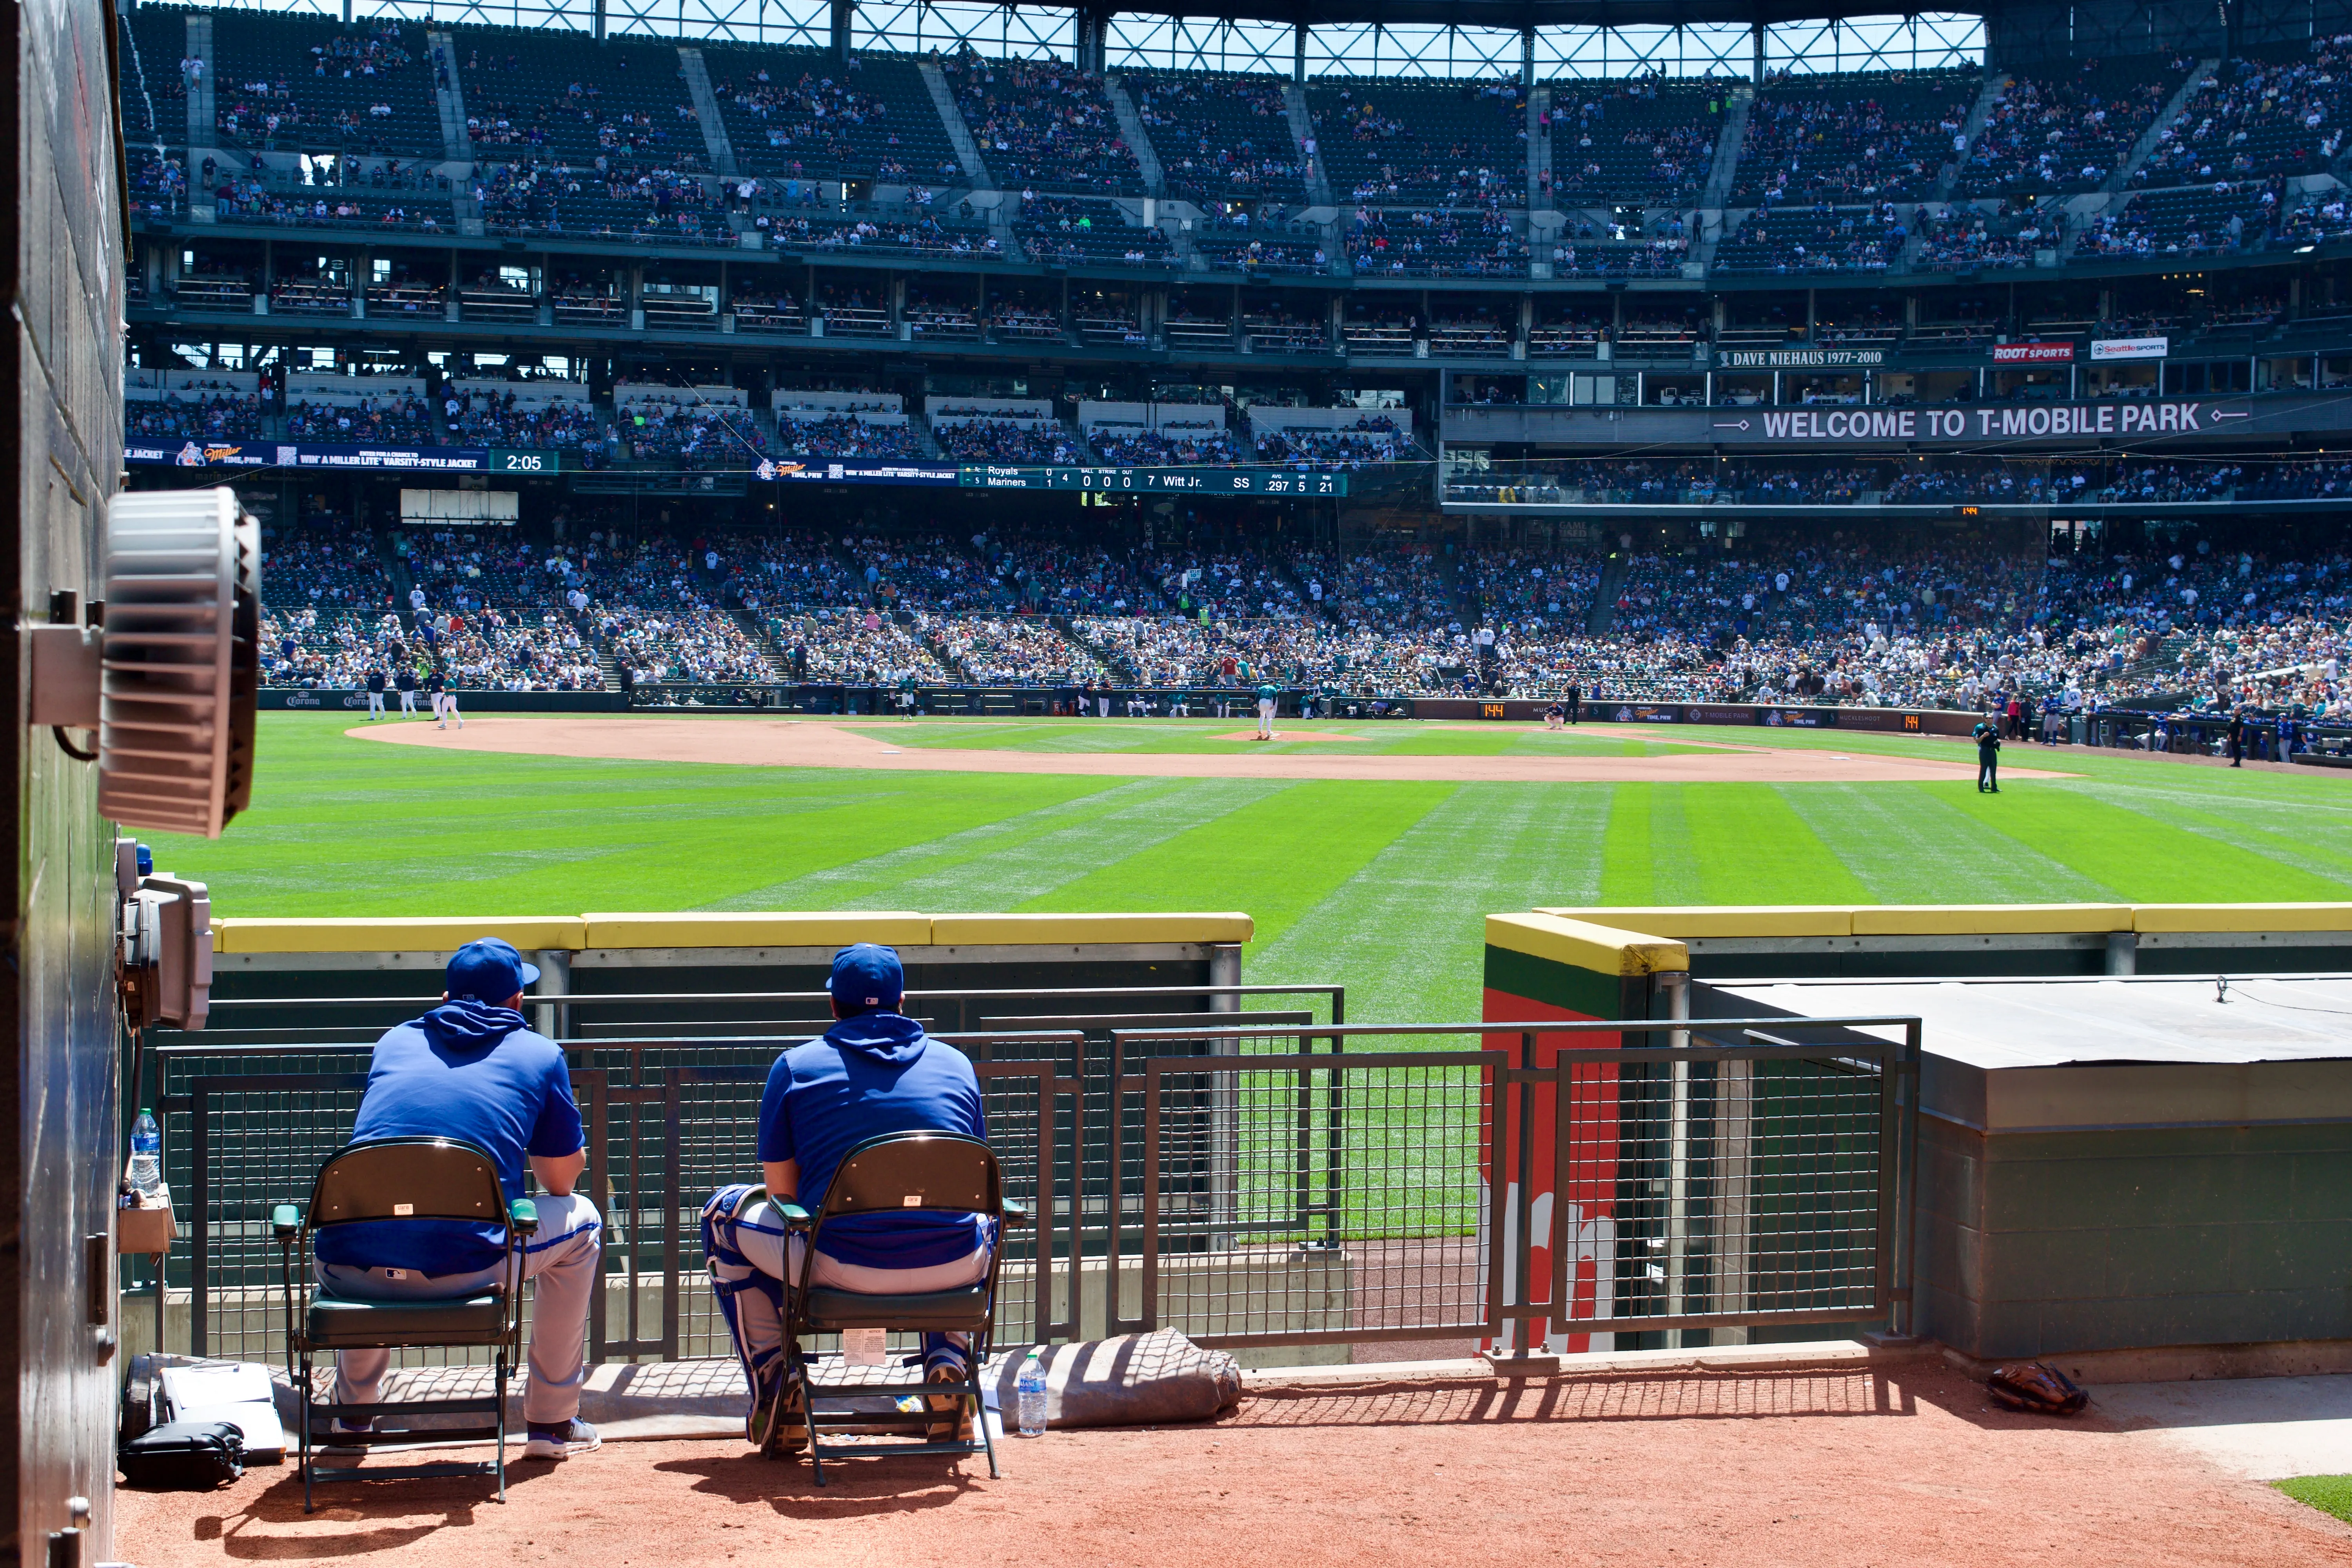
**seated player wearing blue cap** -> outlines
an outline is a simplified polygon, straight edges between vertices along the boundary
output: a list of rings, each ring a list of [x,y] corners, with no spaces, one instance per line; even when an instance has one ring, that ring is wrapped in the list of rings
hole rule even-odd
[[[528,1458],[561,1458],[599,1447],[596,1430],[576,1416],[584,1373],[584,1320],[599,1271],[602,1221],[591,1203],[572,1190],[587,1162],[583,1132],[562,1050],[526,1026],[519,1008],[539,972],[503,940],[481,939],[460,948],[446,966],[443,1005],[386,1033],[376,1045],[352,1140],[446,1135],[478,1144],[494,1155],[509,1201],[522,1197],[525,1158],[540,1182],[539,1226],[524,1253],[523,1276],[537,1282],[524,1407]],[[318,1234],[319,1277],[346,1297],[378,1300],[435,1300],[472,1296],[498,1281],[506,1266],[502,1228],[455,1221],[393,1221],[332,1226]],[[341,1352],[335,1397],[339,1404],[373,1404],[391,1352],[373,1348]]]
[[[772,1067],[762,1096],[757,1147],[769,1202],[746,1184],[720,1188],[703,1210],[704,1244],[712,1286],[751,1384],[747,1438],[767,1454],[796,1449],[806,1440],[799,1411],[786,1404],[782,1373],[783,1280],[802,1268],[805,1237],[790,1234],[775,1205],[790,1200],[815,1213],[844,1155],[868,1138],[898,1131],[936,1131],[986,1140],[978,1076],[961,1052],[929,1039],[919,1024],[898,1012],[903,993],[903,966],[892,949],[861,942],[835,954],[828,984],[836,1022],[823,1037],[786,1050]],[[965,1287],[986,1276],[995,1238],[982,1216],[907,1210],[828,1220],[810,1277],[818,1285],[868,1294],[918,1293]],[[969,1336],[931,1333],[922,1341],[927,1381],[955,1381],[964,1376]],[[960,1418],[951,1414],[934,1423],[935,1436],[954,1432]],[[934,1411],[954,1412],[960,1404],[947,1396],[931,1396]]]

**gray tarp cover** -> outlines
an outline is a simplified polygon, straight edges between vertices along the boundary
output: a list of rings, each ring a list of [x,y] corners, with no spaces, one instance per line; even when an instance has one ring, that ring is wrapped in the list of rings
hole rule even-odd
[[[1223,1352],[1203,1350],[1176,1330],[1160,1331],[1041,1349],[1040,1355],[1048,1377],[1048,1426],[1068,1427],[1153,1425],[1208,1419],[1239,1403],[1242,1378],[1234,1358]],[[997,1373],[1000,1405],[1009,1429],[1017,1418],[1017,1381],[1024,1352],[1006,1353]]]

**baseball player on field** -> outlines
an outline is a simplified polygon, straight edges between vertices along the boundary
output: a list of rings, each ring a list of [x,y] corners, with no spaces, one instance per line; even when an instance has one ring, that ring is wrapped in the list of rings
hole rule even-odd
[[[1279,699],[1279,689],[1271,684],[1262,684],[1257,689],[1256,699],[1258,719],[1256,739],[1268,741],[1275,739],[1274,723]]]
[[[449,688],[441,671],[436,668],[429,676],[428,688],[431,694],[434,710],[438,719],[436,728],[446,730],[449,720],[456,719],[460,731],[464,727],[464,721],[459,713],[455,690]]]

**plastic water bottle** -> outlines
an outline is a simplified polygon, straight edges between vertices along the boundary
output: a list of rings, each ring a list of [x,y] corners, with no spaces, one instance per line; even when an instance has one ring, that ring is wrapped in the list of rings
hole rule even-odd
[[[1019,1435],[1024,1437],[1041,1437],[1046,1430],[1046,1376],[1037,1352],[1033,1349],[1027,1354],[1019,1371],[1017,1384],[1017,1413]]]
[[[131,1152],[126,1173],[128,1181],[142,1199],[153,1196],[162,1187],[162,1171],[160,1158],[160,1129],[151,1109],[142,1108],[131,1133]]]

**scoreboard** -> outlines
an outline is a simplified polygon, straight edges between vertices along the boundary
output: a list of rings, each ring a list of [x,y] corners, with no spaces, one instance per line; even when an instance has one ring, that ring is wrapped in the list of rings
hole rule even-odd
[[[1343,471],[1263,468],[1184,467],[1048,467],[963,465],[958,470],[958,484],[963,488],[1129,492],[1147,491],[1203,495],[1255,495],[1305,497],[1345,497],[1348,493],[1348,474]]]

